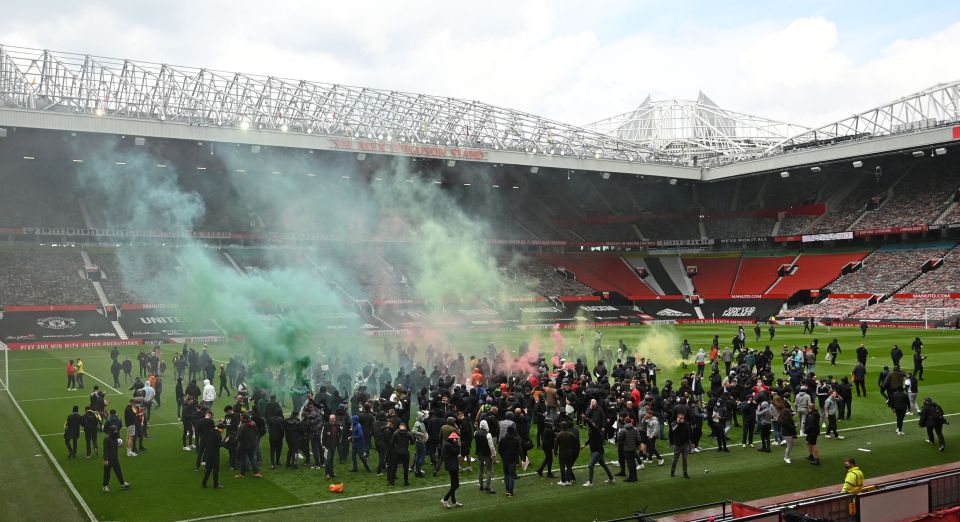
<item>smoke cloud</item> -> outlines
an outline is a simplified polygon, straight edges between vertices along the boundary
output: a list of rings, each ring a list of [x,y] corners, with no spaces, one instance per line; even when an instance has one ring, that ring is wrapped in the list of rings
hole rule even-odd
[[[216,174],[190,168],[143,148],[108,148],[83,154],[90,159],[78,171],[78,180],[91,218],[97,226],[124,229],[178,231],[182,233],[162,248],[125,246],[116,250],[121,279],[146,303],[173,303],[182,307],[185,316],[198,324],[211,320],[228,335],[242,337],[245,356],[257,372],[284,366],[300,379],[322,349],[326,362],[337,360],[351,372],[372,358],[353,349],[364,322],[360,314],[343,314],[343,310],[359,311],[352,300],[377,287],[400,297],[423,300],[439,319],[446,303],[455,300],[482,300],[522,294],[528,283],[508,276],[499,268],[486,223],[467,212],[453,196],[432,181],[437,174],[413,170],[405,159],[374,169],[358,162],[330,161],[322,164],[302,153],[257,156],[211,146],[207,161]],[[191,231],[215,228],[224,221],[248,223],[249,231],[310,232],[331,240],[293,248],[255,249],[232,248],[225,252],[191,237]],[[490,207],[478,189],[474,208]],[[379,241],[358,242],[361,237]]]

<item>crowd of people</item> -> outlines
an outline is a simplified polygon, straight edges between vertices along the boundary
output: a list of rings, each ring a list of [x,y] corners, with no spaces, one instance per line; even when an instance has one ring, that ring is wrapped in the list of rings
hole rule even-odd
[[[772,348],[750,349],[742,327],[734,338],[734,347],[721,347],[717,335],[708,351],[700,348],[694,356],[686,340],[679,350],[685,372],[677,381],[658,382],[655,362],[626,355],[609,366],[601,359],[590,369],[581,357],[570,363],[560,353],[550,361],[521,345],[518,356],[489,344],[486,355],[466,357],[429,346],[419,361],[417,345],[384,341],[384,359],[401,365],[394,376],[383,362],[366,364],[352,375],[336,364],[316,364],[297,374],[288,388],[284,370],[262,371],[248,383],[249,367],[238,355],[217,366],[204,346],[199,353],[187,345],[173,354],[177,415],[182,424],[181,449],[195,453],[194,468],[203,472],[201,486],[220,488],[221,452],[237,479],[263,477],[263,469],[321,468],[331,481],[342,479],[342,472],[377,474],[388,487],[409,486],[412,477],[447,474],[451,483],[441,503],[446,509],[462,506],[456,497],[462,474],[475,471],[481,493],[494,494],[492,479],[499,464],[506,496],[515,496],[518,471],[528,469],[532,451],[543,455],[536,474],[553,479],[562,487],[578,484],[574,464],[583,452],[589,456],[584,487],[593,487],[597,465],[610,483],[623,476],[625,482],[637,482],[639,470],[670,461],[670,475],[689,478],[688,457],[704,450],[703,436],[714,439],[719,452],[731,452],[730,428],[742,427],[739,446],[771,454],[779,445],[784,463],[792,464],[794,443],[803,438],[810,464],[820,465],[819,438],[843,440],[838,422],[852,418],[854,399],[867,397],[867,349],[862,343],[855,351],[857,362],[848,378],[845,372],[818,372],[818,363],[832,369],[844,353],[836,338],[823,349],[816,338],[807,346],[782,347],[778,365]],[[83,416],[76,407],[64,425],[69,457],[75,458],[80,431],[85,433],[87,456],[97,452],[97,433],[104,432],[104,492],[112,471],[126,489],[117,457],[122,446],[130,458],[146,450],[151,411],[159,407],[164,369],[160,348],[139,354],[140,372],[131,385],[132,397],[120,416],[95,386]],[[919,383],[923,378],[923,342],[917,337],[912,344],[914,371],[901,369],[902,349],[894,347],[891,364],[879,372],[878,389],[895,415],[898,435],[903,433],[904,417],[917,413],[931,443],[945,450],[942,428],[946,421],[942,408],[929,397],[917,403]],[[618,473],[611,471],[604,457],[607,447],[616,447]],[[119,349],[112,350],[113,366],[119,365]],[[77,373],[73,360],[67,371]],[[212,384],[219,370],[219,387]]]

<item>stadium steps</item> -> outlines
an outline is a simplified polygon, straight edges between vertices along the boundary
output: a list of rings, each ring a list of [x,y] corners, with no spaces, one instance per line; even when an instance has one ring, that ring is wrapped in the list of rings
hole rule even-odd
[[[744,256],[741,254],[739,257],[736,272],[728,293],[733,294],[735,293],[734,289],[736,288],[737,283],[739,280],[741,271],[743,266]]]
[[[867,178],[865,177],[858,178],[853,176],[847,183],[843,185],[836,191],[831,194],[829,198],[825,201],[826,211],[808,224],[801,232],[802,234],[814,229],[824,218],[830,214],[830,210],[836,207],[853,192],[857,189],[862,182]],[[821,194],[818,198],[823,196]]]
[[[742,264],[736,280],[731,290],[731,294],[749,295],[764,294],[778,278],[777,273],[780,266],[796,259],[796,255],[770,256],[763,256],[753,257],[744,255],[742,259]]]
[[[118,336],[119,340],[128,340],[129,338],[121,325],[118,321],[111,321],[111,323]]]
[[[646,265],[651,276],[655,279],[664,295],[681,295],[681,291],[667,272],[660,257],[647,257],[645,259]]]
[[[642,241],[647,241],[648,239],[642,232],[638,226],[634,223],[631,226],[639,239]]]
[[[642,268],[646,270],[648,274],[647,278],[643,280],[657,295],[665,295],[664,291],[658,283],[649,266],[647,266],[645,258],[641,257],[633,257],[627,260],[631,267],[635,270]]]
[[[686,273],[686,269],[680,256],[660,257],[664,269],[675,285],[680,291],[680,295],[692,295],[695,291],[692,283]]]
[[[229,263],[236,271],[242,275],[245,275],[245,271],[238,265],[234,259],[228,252],[224,251],[223,256],[227,259]]]
[[[80,198],[78,202],[81,215],[87,228],[90,229],[96,228],[89,212],[85,198]]]
[[[778,275],[774,282],[762,293],[767,294],[771,292],[781,281],[784,278]],[[799,252],[790,262],[791,266],[792,265],[796,264],[801,255]],[[783,264],[785,263],[781,263],[781,265]]]
[[[908,169],[903,173],[886,189],[886,196],[877,208],[873,210],[865,210],[848,226],[846,230],[855,230],[856,226],[872,212],[877,213],[881,212],[894,197],[895,195],[895,187],[899,185],[912,170],[913,169]]]
[[[706,240],[707,238],[707,233],[705,225],[703,221],[699,219],[698,224],[698,228],[701,240]]]
[[[780,278],[767,292],[786,294],[789,297],[798,291],[810,289],[821,289],[826,287],[841,276],[841,270],[850,262],[862,260],[868,254],[865,252],[851,252],[847,253],[813,254],[801,254],[794,262],[797,266],[797,270],[790,277]]]
[[[947,216],[958,206],[958,202],[950,202],[947,206],[934,221],[934,224],[941,224],[945,218]]]

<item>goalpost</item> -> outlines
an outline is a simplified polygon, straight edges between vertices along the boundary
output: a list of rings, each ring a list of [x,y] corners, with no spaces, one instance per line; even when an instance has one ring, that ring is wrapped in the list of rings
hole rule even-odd
[[[6,344],[0,342],[0,392],[5,392],[9,393],[9,365],[8,356],[9,350]]]
[[[924,309],[924,325],[925,329],[937,328],[941,326],[952,327],[957,318],[960,317],[960,305],[953,307],[933,307]]]

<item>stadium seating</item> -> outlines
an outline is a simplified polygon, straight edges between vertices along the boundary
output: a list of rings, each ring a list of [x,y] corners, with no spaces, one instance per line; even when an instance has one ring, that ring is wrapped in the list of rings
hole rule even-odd
[[[535,285],[531,290],[536,296],[570,296],[589,295],[593,293],[593,289],[579,281],[567,278],[558,272],[554,266],[536,257],[524,257],[511,263],[504,263],[516,274],[515,279],[522,280],[534,281]]]
[[[842,268],[852,261],[859,261],[868,254],[860,252],[842,253],[826,254],[806,253],[802,254],[795,263],[797,269],[792,275],[783,277],[771,288],[769,293],[774,294],[791,295],[800,290],[821,289],[840,276]]]
[[[756,295],[765,293],[776,280],[779,268],[784,264],[790,263],[796,255],[774,255],[769,257],[753,255],[745,255],[730,293],[740,295]]]
[[[46,162],[23,160],[18,161],[5,158],[0,165],[0,186],[5,195],[16,194],[15,198],[6,198],[0,206],[0,227],[73,227],[84,228],[85,225],[73,184],[74,178],[68,175],[69,171],[59,170]]]
[[[794,235],[806,233],[807,229],[817,218],[817,216],[810,216],[802,215],[800,216],[785,216],[781,222],[781,225],[777,235]]]
[[[854,191],[845,198],[834,207],[829,209],[822,219],[811,228],[810,233],[827,233],[843,231],[847,230],[864,211],[868,202],[874,197],[883,195],[894,180],[892,176],[882,178],[878,180],[873,176],[865,175]]]
[[[894,298],[867,308],[853,315],[852,318],[866,320],[883,320],[924,321],[927,315],[927,310],[931,308],[947,308],[946,313],[936,312],[934,318],[940,319],[944,315],[949,316],[960,314],[960,300],[932,298]]]
[[[733,238],[756,237],[766,237],[771,235],[775,224],[776,220],[767,218],[751,217],[724,217],[706,219],[705,222],[707,237],[714,238]]]
[[[956,247],[943,258],[943,264],[938,268],[924,274],[902,289],[903,293],[913,293],[917,294],[932,293],[960,293],[960,247]]]
[[[920,275],[922,265],[929,259],[942,257],[948,249],[940,247],[912,248],[897,248],[881,249],[867,256],[863,261],[863,267],[858,271],[844,275],[829,285],[831,292],[842,294],[888,294],[896,291]]]
[[[848,299],[828,298],[820,302],[807,305],[792,309],[779,315],[784,317],[805,318],[815,317],[820,318],[843,319],[861,310],[867,306],[867,299],[863,298],[855,299]]]
[[[99,304],[99,299],[91,283],[82,277],[84,265],[80,252],[74,249],[51,248],[42,250],[0,251],[0,305],[54,305]]]
[[[621,257],[608,255],[540,254],[541,258],[556,267],[562,267],[573,272],[579,281],[598,291],[616,291],[625,296],[639,296],[643,298],[656,298],[656,293],[640,279],[636,273]]]
[[[726,257],[683,257],[684,267],[697,266],[698,273],[692,280],[695,289],[699,295],[726,295],[730,293],[740,265],[741,257],[739,255]]]
[[[947,201],[956,188],[954,185],[945,183],[943,174],[939,169],[917,169],[909,173],[894,188],[893,196],[878,211],[869,211],[856,227],[862,229],[931,224],[946,207]]]

